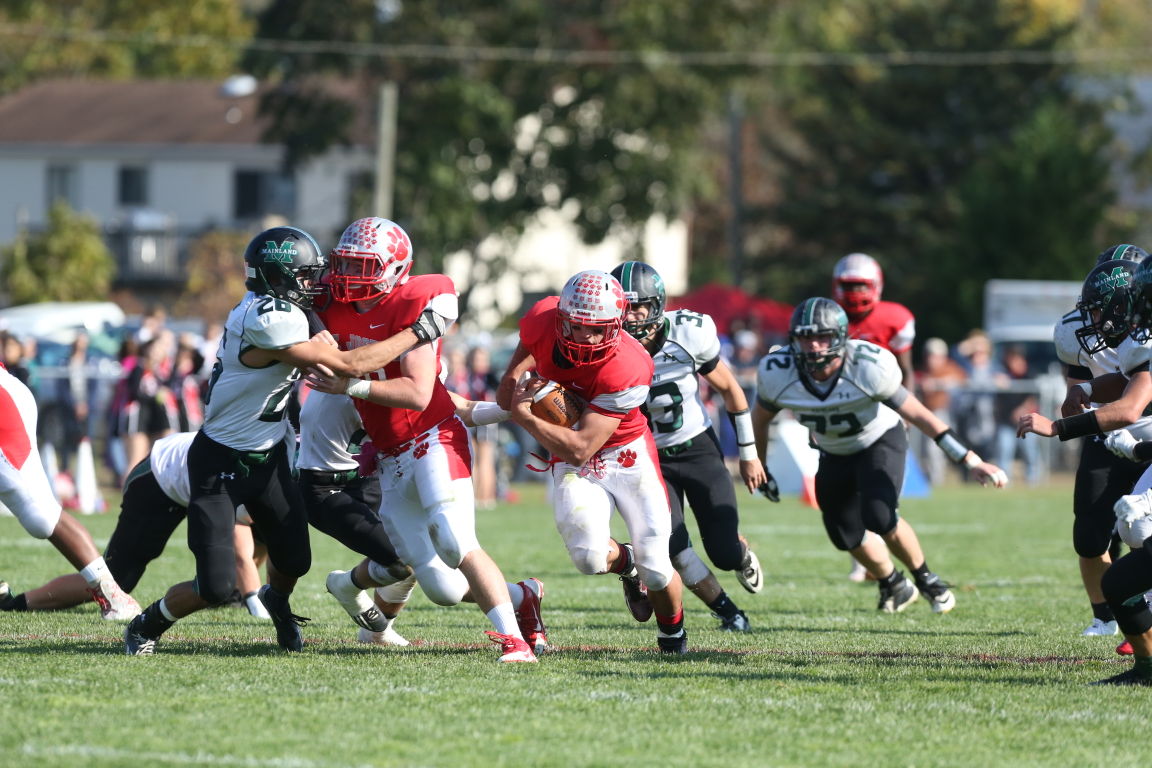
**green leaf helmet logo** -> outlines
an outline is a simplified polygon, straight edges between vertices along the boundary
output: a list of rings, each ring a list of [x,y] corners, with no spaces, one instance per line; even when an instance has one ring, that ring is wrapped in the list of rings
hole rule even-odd
[[[292,264],[295,256],[299,253],[294,242],[290,240],[285,240],[282,244],[278,245],[272,240],[266,242],[261,252],[264,257],[264,263],[275,262],[288,266]]]

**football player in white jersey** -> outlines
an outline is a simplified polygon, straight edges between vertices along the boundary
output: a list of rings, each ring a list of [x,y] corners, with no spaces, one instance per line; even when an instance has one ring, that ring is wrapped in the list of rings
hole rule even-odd
[[[1063,440],[1112,432],[1104,443],[1120,454],[1141,462],[1152,459],[1151,443],[1137,441],[1121,429],[1138,421],[1152,402],[1152,342],[1152,259],[1145,259],[1139,264],[1122,260],[1104,262],[1088,273],[1081,299],[1088,321],[1082,334],[1091,348],[1093,336],[1106,345],[1109,339],[1121,338],[1115,345],[1120,372],[1102,375],[1070,388],[1061,412],[1072,413],[1054,421],[1036,412],[1020,417],[1018,434],[1034,433]],[[1104,680],[1100,684],[1152,686],[1152,616],[1144,595],[1152,588],[1152,539],[1129,540],[1128,544],[1143,544],[1111,564],[1101,577],[1100,589],[1136,661],[1131,669]],[[1152,511],[1147,492],[1122,496],[1114,507],[1119,527],[1133,528]],[[1146,489],[1143,477],[1134,490]],[[1092,403],[1104,403],[1093,410]]]
[[[183,431],[157,440],[146,457],[129,471],[123,490],[120,514],[104,555],[109,570],[124,590],[130,592],[135,589],[150,562],[160,556],[173,533],[186,516],[189,494],[187,454],[195,433]],[[54,578],[45,584],[18,595],[2,596],[7,587],[0,585],[0,610],[26,611],[59,610],[79,605],[89,598],[84,580],[79,574],[73,573]],[[238,523],[234,529],[237,551],[237,579],[245,607],[252,616],[270,618],[255,594],[259,584],[256,566],[248,555],[253,547],[250,527]],[[252,580],[251,585],[242,583],[245,577]],[[131,618],[140,612],[137,604],[135,612]],[[247,553],[239,555],[246,547]]]
[[[1144,470],[1143,466],[1110,452],[1100,436],[1089,436],[1081,441],[1081,452],[1076,473],[1073,502],[1073,545],[1079,560],[1080,575],[1094,615],[1090,625],[1081,632],[1085,636],[1113,636],[1120,632],[1101,589],[1100,580],[1114,558],[1111,547],[1115,522],[1113,507],[1122,496],[1129,493]],[[1100,303],[1101,297],[1094,286],[1089,285],[1074,309],[1063,316],[1054,328],[1054,342],[1058,357],[1065,365],[1067,382],[1074,399],[1066,402],[1061,415],[1073,416],[1080,412],[1078,393],[1082,391],[1081,384],[1100,376],[1120,372],[1118,346],[1128,334],[1126,325],[1104,336],[1095,329],[1090,316],[1091,308]],[[1142,249],[1132,244],[1120,244],[1107,249],[1097,257],[1097,266],[1117,260],[1125,260],[1140,264],[1148,254]],[[1133,440],[1152,439],[1152,417],[1145,416],[1128,428]]]
[[[757,447],[766,456],[768,425],[779,412],[787,408],[808,430],[821,455],[814,488],[826,531],[836,548],[848,551],[879,581],[879,610],[890,613],[901,612],[922,593],[937,613],[949,612],[955,605],[955,597],[948,585],[929,569],[914,529],[898,514],[898,495],[902,485],[908,441],[902,419],[929,435],[953,462],[969,467],[981,484],[1006,485],[1008,476],[998,467],[985,461],[963,444],[948,427],[902,385],[900,368],[893,353],[867,342],[848,338],[846,314],[838,304],[828,298],[809,298],[797,305],[790,322],[789,346],[768,354],[760,362],[757,374],[757,399],[752,415]],[[887,553],[865,531],[877,533],[914,576],[915,587],[893,565]]]
[[[712,317],[685,309],[665,313],[666,294],[662,277],[648,264],[632,260],[616,267],[611,273],[622,284],[628,304],[623,326],[653,356],[654,374],[645,404],[671,506],[673,525],[670,547],[671,559],[685,585],[714,612],[724,631],[747,631],[750,627],[746,614],[736,605],[692,546],[684,515],[685,497],[695,516],[706,554],[718,569],[736,572],[739,583],[752,594],[760,591],[764,581],[759,561],[740,534],[736,495],[709,415],[702,402],[697,373],[721,396],[738,434],[741,479],[752,493],[768,479],[756,452],[748,405],[742,387],[720,356],[720,343]],[[651,615],[651,606],[636,599],[639,580],[622,575],[627,602],[635,617],[643,621]]]
[[[209,386],[204,423],[189,449],[190,503],[188,514],[188,540],[197,562],[195,579],[177,584],[130,623],[125,632],[126,652],[131,655],[151,655],[160,636],[178,619],[228,599],[234,587],[232,530],[237,506],[244,504],[269,551],[269,582],[258,594],[273,619],[279,646],[288,651],[303,650],[302,625],[308,620],[293,613],[288,600],[298,578],[308,571],[311,561],[306,512],[292,469],[289,447],[291,428],[284,416],[294,383],[300,378],[300,368],[321,368],[344,376],[361,377],[381,368],[420,343],[438,337],[443,324],[433,323],[420,334],[410,326],[382,341],[342,352],[326,331],[311,337],[306,312],[322,289],[318,278],[326,265],[326,258],[311,236],[298,228],[285,226],[264,230],[249,243],[244,255],[248,292],[227,318]],[[430,321],[423,314],[414,325]]]

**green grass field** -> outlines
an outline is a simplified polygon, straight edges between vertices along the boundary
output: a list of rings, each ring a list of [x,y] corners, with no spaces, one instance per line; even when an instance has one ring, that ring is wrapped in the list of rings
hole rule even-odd
[[[418,593],[395,627],[416,644],[407,649],[366,647],[355,643],[355,628],[323,588],[328,570],[349,567],[357,559],[321,535],[314,536],[314,565],[292,600],[295,611],[312,617],[303,654],[287,656],[276,648],[271,626],[233,608],[206,611],[183,620],[165,636],[152,659],[123,656],[122,625],[102,622],[93,605],[54,614],[0,614],[0,766],[226,766],[300,768],[369,766],[850,765],[1113,765],[1137,763],[1150,704],[1146,690],[1092,688],[1086,684],[1125,669],[1111,638],[1081,638],[1090,617],[1070,543],[1070,483],[1058,480],[1046,489],[950,487],[904,505],[904,513],[920,533],[932,567],[956,586],[958,606],[950,615],[935,615],[920,601],[898,616],[876,612],[876,586],[849,583],[847,557],[827,544],[816,513],[789,499],[777,506],[758,498],[743,501],[743,527],[766,568],[767,586],[760,595],[747,595],[729,573],[721,581],[753,621],[750,634],[724,634],[695,597],[685,602],[692,653],[668,659],[655,652],[654,624],[638,625],[627,614],[616,578],[580,576],[568,561],[539,486],[522,488],[524,502],[479,514],[480,538],[512,581],[534,574],[547,584],[544,614],[555,649],[536,665],[500,665],[483,633],[488,623],[474,606],[436,607]],[[33,541],[11,517],[0,520],[0,576],[19,592],[63,571],[67,565],[46,542]],[[181,530],[135,592],[144,605],[193,571]],[[116,522],[112,514],[84,518],[102,547]]]

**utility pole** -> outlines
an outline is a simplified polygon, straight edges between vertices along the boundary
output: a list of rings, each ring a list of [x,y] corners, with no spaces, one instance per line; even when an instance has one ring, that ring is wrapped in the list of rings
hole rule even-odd
[[[729,136],[729,150],[728,154],[729,168],[729,198],[731,213],[728,226],[729,268],[732,285],[742,289],[743,276],[744,246],[743,230],[744,228],[743,165],[742,139],[744,116],[743,98],[734,90],[730,90],[727,97]]]
[[[398,91],[396,83],[388,81],[380,86],[379,97],[375,184],[372,215],[388,219],[392,219],[394,187],[396,141],[398,108]]]

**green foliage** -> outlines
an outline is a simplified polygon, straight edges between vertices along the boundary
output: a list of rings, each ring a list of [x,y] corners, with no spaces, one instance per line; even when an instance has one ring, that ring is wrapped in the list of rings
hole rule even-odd
[[[199,236],[189,246],[189,256],[186,267],[187,281],[176,303],[174,314],[183,317],[200,317],[209,320],[216,320],[226,317],[231,308],[242,298],[246,290],[244,267],[242,256],[251,238],[251,233],[214,230]]]
[[[489,624],[475,605],[435,607],[418,589],[395,625],[414,644],[404,649],[359,646],[354,625],[324,589],[325,575],[360,558],[313,530],[313,566],[292,595],[295,612],[310,617],[304,653],[288,657],[276,648],[272,627],[235,608],[202,611],[175,624],[149,659],[123,656],[122,624],[101,621],[94,604],[56,613],[0,613],[0,641],[5,660],[0,759],[26,768],[196,765],[333,767],[370,766],[584,766],[668,764],[690,766],[1097,766],[1138,764],[1137,745],[1123,737],[1145,727],[1148,691],[1092,688],[1087,683],[1124,671],[1131,662],[1113,654],[1116,639],[1080,637],[1091,616],[1070,542],[1071,481],[1062,477],[1046,487],[993,490],[957,485],[902,503],[901,514],[915,526],[930,563],[956,589],[957,607],[948,615],[935,615],[919,600],[898,616],[876,612],[876,585],[847,582],[847,558],[828,543],[817,513],[788,497],[779,505],[741,493],[741,526],[766,569],[766,588],[758,596],[745,593],[728,572],[716,576],[751,619],[751,633],[721,633],[703,603],[686,593],[685,612],[692,652],[671,660],[654,653],[656,627],[631,620],[615,576],[580,576],[564,551],[539,484],[517,487],[523,499],[477,515],[480,540],[510,581],[537,575],[547,586],[542,611],[557,651],[534,665],[501,666],[483,633]],[[6,543],[3,577],[17,593],[70,569],[49,543],[30,539],[14,518],[0,516],[0,540]],[[134,595],[144,605],[195,571],[180,528],[161,557],[151,563]],[[114,527],[114,514],[82,518],[101,546]],[[368,702],[378,702],[386,726],[359,736],[373,719]]]
[[[105,300],[116,269],[114,258],[104,243],[99,226],[93,218],[75,213],[64,202],[57,202],[51,209],[47,228],[44,232],[22,236],[13,244],[4,249],[2,279],[8,292],[10,303],[14,305],[46,301]]]
[[[881,65],[862,59],[848,66],[813,67],[788,71],[767,106],[778,118],[759,133],[769,161],[780,168],[780,200],[754,217],[754,226],[776,231],[776,247],[760,254],[754,271],[764,292],[788,301],[827,292],[832,264],[845,253],[863,250],[877,257],[885,269],[888,297],[911,306],[923,333],[955,334],[980,322],[980,289],[988,277],[1069,277],[1083,272],[1098,249],[1097,229],[1110,198],[1105,153],[1111,137],[1102,121],[1100,108],[1071,91],[1072,70],[1058,62],[972,66]],[[780,15],[801,49],[898,54],[907,51],[966,52],[1010,49],[1041,52],[1060,49],[1071,29],[1058,23],[1039,24],[1034,7],[1022,0],[855,0],[787,10]]]
[[[699,136],[734,73],[641,63],[566,64],[562,61],[489,61],[480,56],[455,60],[430,55],[414,58],[358,57],[349,45],[349,52],[288,56],[252,51],[246,63],[259,76],[281,78],[284,87],[263,104],[277,122],[271,136],[286,143],[294,162],[350,137],[351,120],[313,120],[314,111],[332,111],[338,98],[317,76],[353,77],[360,86],[358,100],[375,105],[378,84],[387,80],[399,84],[399,110],[394,217],[408,229],[428,269],[438,269],[442,255],[461,248],[471,250],[492,233],[513,238],[540,209],[564,209],[587,242],[596,243],[615,229],[636,229],[654,213],[679,214],[689,201],[715,192],[701,166]],[[599,51],[608,57],[620,50],[668,51],[727,50],[761,27],[762,16],[742,2],[697,3],[693,2],[541,3],[536,0],[405,3],[400,17],[383,24],[371,0],[351,0],[335,14],[324,0],[278,0],[261,16],[258,35],[263,38],[425,46],[433,52],[480,44],[489,48]],[[503,267],[478,262],[478,274]],[[318,110],[308,105],[317,99],[325,106]]]
[[[114,79],[147,78],[220,77],[233,73],[241,48],[239,42],[251,36],[251,26],[234,0],[199,0],[193,3],[152,0],[146,3],[124,0],[13,0],[0,7],[0,24],[18,25],[28,31],[0,36],[0,94],[36,80],[53,77],[74,77],[81,72],[85,77]],[[174,38],[202,37],[203,45],[171,45]],[[69,37],[53,34],[51,30],[68,30]]]

